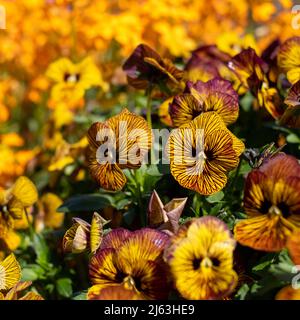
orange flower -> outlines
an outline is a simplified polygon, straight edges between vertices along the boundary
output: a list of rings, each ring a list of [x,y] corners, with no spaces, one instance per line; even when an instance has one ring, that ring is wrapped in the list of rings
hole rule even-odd
[[[102,123],[98,122],[93,124],[88,131],[89,149],[89,166],[91,175],[99,184],[102,188],[110,190],[121,190],[126,183],[126,176],[121,170],[127,168],[139,168],[145,156],[151,147],[152,143],[152,138],[151,131],[146,122],[142,117],[134,114],[125,109],[120,114],[113,117]],[[103,151],[102,155],[100,151]]]
[[[267,160],[259,169],[253,170],[248,176],[245,184],[244,203],[244,208],[250,219],[242,220],[236,224],[234,231],[236,239],[242,244],[258,250],[269,251],[278,251],[282,249],[286,246],[287,240],[294,230],[300,227],[300,166],[296,158],[283,154],[279,154]]]

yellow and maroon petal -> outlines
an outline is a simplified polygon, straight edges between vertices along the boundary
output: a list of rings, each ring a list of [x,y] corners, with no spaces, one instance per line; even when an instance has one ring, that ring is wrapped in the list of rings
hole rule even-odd
[[[28,288],[32,283],[31,281],[20,281],[10,289],[8,293],[6,294],[5,299],[8,300],[16,300],[17,298],[17,293],[24,290]]]
[[[117,283],[123,280],[118,278],[119,272],[115,264],[116,262],[115,257],[116,251],[111,248],[102,249],[91,258],[89,266],[89,272],[90,278],[93,284],[97,285],[101,285],[104,287],[108,285],[112,285]]]
[[[115,285],[113,286],[107,287],[100,290],[98,296],[96,293],[95,295],[96,291],[95,289],[89,290],[89,300],[141,300],[142,297],[134,290],[125,288],[124,285]]]
[[[34,292],[29,292],[27,293],[22,297],[18,300],[44,300],[44,298],[40,295]]]
[[[254,249],[259,250],[270,252],[276,252],[282,250],[286,245],[287,240],[292,233],[295,229],[294,225],[286,219],[278,215],[271,216],[266,214],[260,216],[254,217],[238,222],[235,227],[234,230],[235,239],[242,245],[250,247]]]
[[[169,111],[172,122],[175,127],[179,127],[180,126],[187,123],[195,118],[203,112],[202,102],[198,100],[194,95],[190,94],[181,94],[176,96],[175,96],[171,104],[170,103]]]
[[[117,228],[108,233],[103,239],[102,243],[101,244],[101,249],[108,248],[118,249],[124,242],[125,240],[131,236],[132,232],[126,229],[122,228]]]
[[[279,67],[283,69],[286,72],[293,69],[298,68],[300,65],[299,61],[300,59],[300,37],[293,37],[286,40],[280,47],[280,51],[279,49],[277,60],[278,58],[278,63]],[[295,83],[297,81],[295,81],[291,83]]]

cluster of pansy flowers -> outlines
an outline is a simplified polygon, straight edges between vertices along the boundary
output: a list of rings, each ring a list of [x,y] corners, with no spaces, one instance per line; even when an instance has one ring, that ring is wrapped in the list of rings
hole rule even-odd
[[[295,157],[280,152],[276,154],[268,153],[246,177],[243,204],[248,218],[237,222],[232,233],[224,222],[213,216],[190,219],[183,224],[179,222],[187,199],[174,199],[164,206],[155,190],[151,196],[147,214],[147,227],[134,231],[118,228],[104,233],[103,226],[108,222],[95,212],[91,224],[74,217],[74,225],[64,234],[64,251],[81,252],[86,250],[90,252],[89,274],[92,285],[88,290],[87,299],[166,299],[174,289],[185,299],[228,299],[242,283],[243,275],[234,259],[236,243],[266,252],[278,252],[286,247],[295,265],[299,263],[300,165]],[[255,107],[265,109],[279,124],[294,128],[299,128],[298,102],[298,90],[300,77],[294,57],[289,60],[291,52],[297,55],[298,38],[291,38],[281,45],[277,42],[272,43],[260,57],[251,47],[231,57],[214,46],[204,46],[195,51],[183,70],[178,69],[172,62],[163,58],[147,45],[139,45],[123,65],[129,84],[137,89],[145,89],[148,95],[164,92],[166,100],[160,108],[161,121],[173,128],[167,145],[169,154],[171,174],[182,187],[193,190],[203,195],[211,195],[223,189],[227,182],[227,173],[236,168],[245,149],[244,144],[226,127],[237,120],[239,113],[239,97],[250,89],[255,99]],[[93,123],[88,132],[89,154],[88,158],[91,175],[102,188],[115,191],[123,189],[126,185],[125,169],[138,169],[142,163],[121,162],[128,151],[118,138],[115,142],[117,153],[115,161],[100,162],[96,151],[110,138],[99,135],[102,129],[108,129],[118,137],[119,123],[126,122],[129,133],[135,129],[142,129],[144,136],[137,136],[134,142],[138,147],[141,158],[151,150],[151,117],[146,120],[124,109],[121,113],[103,122]],[[201,128],[204,132],[201,154],[191,158],[185,158],[180,163],[176,161],[178,150],[185,151],[181,140],[188,128],[191,135],[189,148],[196,149],[196,131]],[[291,85],[284,106],[282,96],[275,84],[282,72],[286,72]],[[277,294],[276,299],[288,298],[297,299],[300,291],[287,286]],[[299,79],[292,78],[298,74]]]

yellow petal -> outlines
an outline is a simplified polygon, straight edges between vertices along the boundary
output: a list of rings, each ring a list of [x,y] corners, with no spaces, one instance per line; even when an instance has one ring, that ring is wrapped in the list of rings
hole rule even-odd
[[[25,208],[26,207],[33,205],[37,200],[38,196],[37,190],[34,184],[27,177],[23,176],[22,176],[17,179],[17,180],[13,187],[12,191],[12,195],[16,198],[21,201]]]
[[[0,263],[0,290],[6,290],[11,288],[20,280],[21,276],[21,268],[14,255],[15,254],[10,254],[5,260]]]

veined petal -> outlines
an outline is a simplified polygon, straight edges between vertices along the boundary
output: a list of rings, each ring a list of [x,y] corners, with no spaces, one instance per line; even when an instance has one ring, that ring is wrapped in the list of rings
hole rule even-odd
[[[295,226],[287,220],[279,216],[275,216],[263,215],[261,216],[255,217],[243,220],[237,223],[234,229],[235,238],[239,243],[243,245],[248,246],[254,249],[259,250],[270,252],[276,252],[282,250],[286,246],[286,242],[288,238],[292,233],[295,229]]]
[[[25,208],[32,205],[36,202],[38,197],[37,190],[34,184],[27,177],[23,176],[18,178],[13,187],[11,191],[14,197],[21,201]]]
[[[102,240],[103,234],[103,224],[102,224],[104,219],[97,213],[95,212],[92,219],[90,231],[90,248],[92,253],[95,253],[98,249],[100,246]]]
[[[134,290],[130,289],[126,289],[123,285],[113,285],[109,287],[103,288],[99,291],[99,295],[95,293],[99,290],[97,286],[98,285],[94,286],[90,289],[88,294],[89,300],[141,300],[141,296]]]
[[[15,257],[14,254],[10,254],[4,261],[0,262],[0,290],[6,290],[11,288],[20,280],[21,276],[21,270],[20,266]]]

